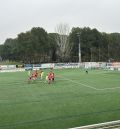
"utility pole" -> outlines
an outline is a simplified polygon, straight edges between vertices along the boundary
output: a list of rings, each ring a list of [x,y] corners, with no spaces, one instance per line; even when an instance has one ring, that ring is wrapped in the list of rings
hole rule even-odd
[[[78,62],[79,64],[80,67],[81,59],[81,51],[80,38],[80,33],[77,33],[77,34],[79,41],[79,48],[78,46],[79,50],[78,52],[79,60]]]
[[[108,43],[108,62],[110,62],[110,59],[109,48],[110,47]]]
[[[94,61],[93,60],[93,58],[92,47],[90,49],[91,57],[90,62]]]

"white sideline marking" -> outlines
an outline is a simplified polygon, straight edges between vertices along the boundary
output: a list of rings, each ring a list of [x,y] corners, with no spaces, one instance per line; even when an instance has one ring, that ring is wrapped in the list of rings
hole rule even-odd
[[[82,86],[90,88],[96,90],[109,90],[120,89],[120,87],[107,88],[101,88],[103,89],[97,88],[96,88],[87,84],[77,82],[70,79],[63,77],[59,77],[62,78],[76,84],[82,85]]]
[[[89,129],[98,127],[103,126],[107,126],[113,124],[120,124],[120,120],[116,120],[118,121],[114,121],[102,123],[90,125],[78,127],[70,128],[68,129]]]
[[[97,89],[100,90],[111,90],[116,89],[120,89],[120,87],[115,87],[111,88],[107,88]]]
[[[93,87],[92,86],[81,83],[77,82],[67,78],[63,77],[60,78],[64,78],[64,79],[74,83],[77,84],[82,85],[86,87],[88,87],[92,89],[97,90],[97,88]]]

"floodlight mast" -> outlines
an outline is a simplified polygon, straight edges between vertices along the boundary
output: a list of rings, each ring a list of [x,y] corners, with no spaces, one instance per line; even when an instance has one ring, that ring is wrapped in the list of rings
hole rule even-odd
[[[79,41],[79,52],[78,50],[79,61],[78,62],[80,67],[81,59],[81,51],[80,38],[80,33],[77,33],[77,34]]]

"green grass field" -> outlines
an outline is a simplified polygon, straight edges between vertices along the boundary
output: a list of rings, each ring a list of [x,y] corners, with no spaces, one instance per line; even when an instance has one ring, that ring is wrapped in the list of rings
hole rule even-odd
[[[55,71],[56,78],[54,83],[49,85],[43,81],[38,80],[28,85],[27,78],[27,72],[7,73],[0,73],[0,129],[66,129],[71,127],[75,127],[85,125],[110,121],[120,119],[120,72],[110,71],[92,70],[91,69],[87,75],[84,70],[76,69],[60,69]],[[47,71],[44,72],[47,73]]]

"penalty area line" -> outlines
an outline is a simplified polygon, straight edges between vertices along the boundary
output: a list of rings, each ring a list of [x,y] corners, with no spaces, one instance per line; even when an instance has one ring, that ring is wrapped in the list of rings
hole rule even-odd
[[[70,79],[63,77],[59,77],[62,78],[73,83],[84,86],[85,87],[90,88],[96,90],[98,89],[89,85],[83,84],[85,83],[80,83],[76,81],[74,81]]]
[[[87,84],[75,81],[72,80],[68,78],[58,76],[60,77],[58,78],[62,78],[73,83],[84,86],[85,87],[89,88],[100,91],[109,90],[120,89],[120,87],[116,87],[106,88],[99,89],[101,88],[96,88]]]

